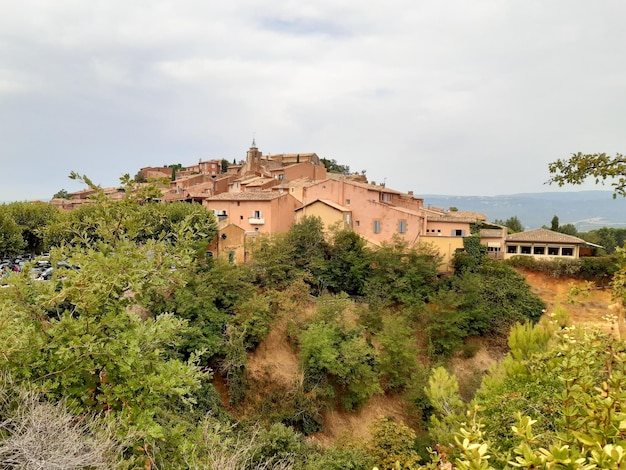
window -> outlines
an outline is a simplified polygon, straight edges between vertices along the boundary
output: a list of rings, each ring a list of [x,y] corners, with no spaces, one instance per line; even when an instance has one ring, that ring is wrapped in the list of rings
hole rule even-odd
[[[405,220],[401,220],[398,224],[398,233],[402,233],[400,234],[406,233],[406,226],[407,224]]]
[[[262,211],[253,211],[253,213],[252,217],[256,219],[261,219],[262,217]]]
[[[521,254],[531,254],[531,247],[529,246],[521,246]]]
[[[379,234],[381,230],[381,224],[380,220],[375,220],[373,223],[373,230],[375,234]]]
[[[459,229],[455,229],[453,230],[452,231],[452,236],[460,237],[464,236],[464,230]]]
[[[545,247],[537,246],[536,245],[533,249],[533,254],[538,255],[544,255],[545,253]]]
[[[392,194],[388,193],[381,193],[381,201],[386,202],[391,202],[392,200]]]
[[[548,247],[548,255],[554,256],[558,256],[559,254],[559,247]]]
[[[500,252],[500,247],[490,246],[487,247],[488,252]]]
[[[516,245],[511,245],[507,246],[507,253],[510,254],[516,254],[518,251],[518,246]]]
[[[350,205],[350,199],[346,199],[345,201],[345,205],[348,206]]]
[[[295,192],[295,187],[291,187],[290,189],[292,193]]]
[[[563,256],[573,256],[573,248],[565,247],[564,246],[561,250],[562,257]]]
[[[360,221],[358,220],[356,221],[355,222],[356,226],[359,227],[360,227]]]

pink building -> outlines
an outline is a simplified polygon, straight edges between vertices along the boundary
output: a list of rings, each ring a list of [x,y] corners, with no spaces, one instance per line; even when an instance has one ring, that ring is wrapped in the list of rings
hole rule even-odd
[[[221,223],[228,223],[236,225],[242,228],[246,231],[273,234],[287,232],[294,221],[294,212],[300,204],[297,200],[287,193],[278,193],[266,191],[223,193],[206,199],[204,205],[215,213]]]
[[[338,179],[328,179],[303,188],[303,207],[301,211],[302,217],[309,215],[316,215],[317,210],[327,212],[330,207],[335,207],[340,212],[335,219],[340,218],[346,223],[346,214],[350,212],[349,223],[353,230],[369,242],[378,245],[385,241],[389,241],[395,236],[400,237],[412,245],[416,242],[423,229],[424,217],[421,211],[422,200],[381,185],[368,184],[344,178]],[[318,201],[325,201],[324,205],[314,204]],[[332,202],[334,206],[327,203]]]

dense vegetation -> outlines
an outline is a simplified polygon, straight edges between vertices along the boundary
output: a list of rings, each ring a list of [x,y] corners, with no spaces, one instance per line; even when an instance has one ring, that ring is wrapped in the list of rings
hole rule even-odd
[[[503,468],[512,460],[519,466],[540,466],[548,462],[582,459],[604,467],[623,458],[613,450],[621,437],[623,348],[610,338],[594,333],[586,336],[548,321],[533,328],[545,308],[513,267],[487,258],[475,237],[467,237],[465,252],[457,256],[455,276],[442,278],[437,274],[439,260],[428,246],[410,248],[399,240],[371,250],[354,232],[326,230],[318,218],[306,218],[284,235],[257,240],[251,264],[237,265],[204,256],[204,249],[218,228],[212,215],[199,206],[184,204],[163,205],[150,202],[150,189],[136,190],[127,177],[125,199],[113,203],[98,192],[90,205],[69,213],[50,212],[34,229],[2,209],[0,222],[18,226],[24,244],[34,251],[49,249],[51,258],[77,264],[81,269],[55,272],[51,281],[34,281],[27,267],[20,275],[10,275],[0,293],[0,430],[0,461],[5,468],[29,468],[30,462],[42,458],[61,468],[265,468],[334,469],[406,468],[433,467],[451,462],[462,468]],[[322,413],[329,409],[359,410],[376,393],[401,395],[415,413],[411,425],[384,418],[375,423],[369,443],[349,441],[324,450],[311,444],[303,437],[323,429]],[[247,374],[248,354],[279,324],[300,361],[300,375],[290,384],[266,383]],[[479,337],[496,345],[509,336],[510,355],[477,390],[463,390],[443,366],[454,355],[472,356]]]

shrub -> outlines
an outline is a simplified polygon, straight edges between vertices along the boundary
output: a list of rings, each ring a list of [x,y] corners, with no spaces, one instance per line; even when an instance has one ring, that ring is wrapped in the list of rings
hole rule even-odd
[[[416,468],[420,458],[414,447],[415,445],[416,435],[414,431],[404,424],[395,421],[391,418],[381,418],[374,422],[371,430],[372,438],[369,443],[367,451],[372,460],[376,462],[377,469],[385,470],[392,470],[398,468]]]
[[[259,432],[254,443],[254,447],[248,468],[265,468],[264,464],[279,462],[283,465],[287,463],[292,464],[299,460],[303,453],[305,446],[299,434],[295,432],[290,428],[280,423],[276,423],[266,430],[262,428]]]
[[[536,271],[538,262],[535,258],[531,256],[526,256],[518,255],[512,257],[505,261],[508,264],[516,268],[527,269],[532,271]]]
[[[607,257],[588,257],[580,258],[580,263],[581,263],[579,275],[582,278],[586,280],[592,280],[599,283],[609,282],[617,270],[618,269],[617,260],[613,257],[605,256]]]
[[[339,448],[331,448],[326,450],[309,454],[307,461],[302,470],[371,470],[374,464],[363,449],[357,448],[337,449]]]

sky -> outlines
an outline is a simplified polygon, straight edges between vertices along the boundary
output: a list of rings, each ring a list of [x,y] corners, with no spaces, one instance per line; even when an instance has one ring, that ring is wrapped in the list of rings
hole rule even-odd
[[[231,1],[183,0],[0,0],[0,165],[1,171],[0,201],[48,199],[58,190],[76,191],[84,188],[67,177],[73,170],[104,186],[116,186],[124,173],[135,174],[142,167],[179,163],[184,166],[211,159],[243,160],[253,139],[262,153],[312,153],[334,160],[388,187],[417,194],[482,195],[585,189],[590,187],[548,187],[548,164],[577,152],[626,153],[626,27],[626,2],[619,0],[401,0]]]

